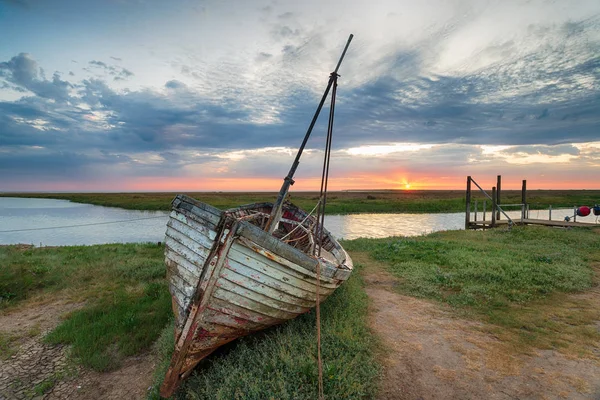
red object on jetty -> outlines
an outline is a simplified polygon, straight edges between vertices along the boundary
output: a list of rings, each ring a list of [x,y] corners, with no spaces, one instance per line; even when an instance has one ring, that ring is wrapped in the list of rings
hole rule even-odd
[[[579,206],[577,210],[577,215],[583,217],[584,217],[589,215],[591,211],[590,207],[586,206]]]

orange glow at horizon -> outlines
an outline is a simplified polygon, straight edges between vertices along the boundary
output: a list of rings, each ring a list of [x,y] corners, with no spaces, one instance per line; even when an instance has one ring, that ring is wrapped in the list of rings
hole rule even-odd
[[[31,182],[27,182],[27,188],[20,189],[16,187],[14,191],[25,190],[29,191],[74,192],[190,192],[198,191],[249,192],[278,192],[283,182],[283,178],[213,178],[163,177],[122,178],[117,180],[76,182],[40,182],[36,185]],[[403,178],[401,174],[395,172],[388,175],[360,174],[342,177],[330,177],[328,189],[332,191],[357,190],[464,190],[467,176],[438,176],[411,174],[410,180]],[[529,190],[544,189],[554,190],[585,189],[594,190],[593,182],[583,177],[566,181],[557,181],[547,176],[536,176],[527,178]],[[320,187],[320,177],[299,177],[295,184],[291,187],[290,191],[318,191]],[[503,176],[503,190],[520,190],[522,179],[511,176]],[[480,178],[474,177],[482,187],[489,189],[496,184],[496,175],[487,175]],[[35,190],[30,188],[35,185]]]

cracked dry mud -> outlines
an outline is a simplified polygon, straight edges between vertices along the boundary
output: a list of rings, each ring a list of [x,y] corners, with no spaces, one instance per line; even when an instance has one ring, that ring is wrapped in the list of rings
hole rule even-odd
[[[67,358],[68,346],[44,344],[42,337],[59,323],[61,315],[78,308],[83,305],[56,301],[48,304],[24,306],[5,314],[0,314],[0,332],[20,337],[16,342],[17,351],[7,360],[0,362],[0,400],[44,399],[144,399],[152,379],[152,373],[155,367],[153,358],[149,355],[127,358],[120,369],[107,373],[102,373],[86,370],[73,364]]]
[[[370,326],[382,342],[384,350],[381,355],[384,368],[378,399],[382,400],[391,399],[406,400],[411,399],[545,399],[600,399],[600,364],[597,360],[583,359],[572,359],[552,350],[539,351],[531,356],[516,353],[492,336],[478,330],[479,323],[454,317],[443,306],[428,301],[401,295],[394,291],[395,277],[384,271],[368,268],[364,275],[367,293],[370,299]]]

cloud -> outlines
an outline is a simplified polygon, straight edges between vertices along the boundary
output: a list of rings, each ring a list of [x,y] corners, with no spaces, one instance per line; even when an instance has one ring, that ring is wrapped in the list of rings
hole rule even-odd
[[[117,54],[128,54],[126,61],[97,49],[83,57],[66,53],[63,71],[45,75],[42,68],[60,68],[53,58],[44,56],[41,67],[30,54],[21,53],[0,64],[0,159],[21,155],[42,173],[48,162],[35,163],[35,157],[63,157],[80,171],[113,167],[134,170],[131,174],[170,173],[170,165],[180,167],[188,173],[208,171],[215,176],[278,176],[289,167],[289,154],[300,144],[349,31],[357,33],[340,71],[333,144],[337,163],[345,166],[335,174],[381,174],[400,168],[415,175],[418,171],[463,174],[476,163],[487,171],[528,162],[534,172],[565,161],[588,168],[598,164],[597,148],[583,146],[597,140],[600,121],[600,21],[597,3],[581,3],[579,8],[534,1],[524,3],[445,2],[433,4],[383,3],[377,7],[367,2],[348,5],[344,10],[331,3],[319,5],[318,19],[310,4],[283,1],[264,7],[249,2],[232,12],[227,3],[206,6],[202,25],[179,17],[176,27],[189,27],[189,37],[179,28],[177,39],[168,32],[169,20],[147,33],[153,45],[137,53],[135,38],[124,38],[122,47],[110,48]],[[327,101],[302,161],[303,174],[318,173],[328,110]],[[411,152],[388,149],[381,154],[368,155],[367,145],[371,150],[397,143],[415,143],[417,150]],[[205,32],[218,32],[219,41],[197,40]],[[67,61],[73,58],[92,61],[74,64]]]
[[[101,61],[93,60],[88,63],[93,67],[100,68],[104,70],[109,75],[113,76],[113,80],[118,81],[126,80],[128,78],[135,75],[134,73],[127,69],[119,66],[109,65]],[[114,59],[114,57],[110,57]]]
[[[186,89],[187,87],[184,83],[176,80],[172,80],[165,83],[165,87],[171,89],[177,90],[178,89]]]
[[[43,78],[43,72],[31,55],[26,53],[22,53],[13,57],[9,61],[0,63],[0,78],[4,78],[8,82],[14,84],[16,88],[26,89],[43,98],[52,99],[59,102],[66,102],[69,98],[69,89],[73,87],[69,82],[61,80],[59,74],[55,73],[50,81]]]

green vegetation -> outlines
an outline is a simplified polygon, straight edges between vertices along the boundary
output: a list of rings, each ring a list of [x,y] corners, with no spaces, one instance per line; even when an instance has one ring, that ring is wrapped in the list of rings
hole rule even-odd
[[[86,306],[70,314],[65,321],[44,339],[52,343],[72,343],[72,355],[86,366],[102,371],[116,368],[123,357],[137,353],[151,346],[168,320],[170,313],[170,298],[165,280],[165,269],[163,261],[163,248],[154,244],[116,244],[112,245],[60,247],[54,248],[25,248],[14,246],[0,247],[0,261],[4,267],[0,271],[0,307],[12,307],[29,299],[42,301],[55,298],[67,299],[74,302],[86,301]]]
[[[6,309],[41,301],[59,299],[85,303],[84,307],[67,315],[63,323],[46,336],[46,342],[72,344],[71,354],[77,362],[100,371],[115,369],[124,357],[141,352],[155,343],[162,360],[155,374],[156,386],[151,397],[157,398],[158,386],[164,377],[173,349],[173,330],[170,318],[170,299],[164,277],[163,248],[152,244],[111,245],[46,248],[25,248],[21,246],[0,247],[2,307]],[[280,398],[311,399],[316,398],[317,382],[315,315],[311,312],[285,324],[234,342],[205,360],[203,367],[184,384],[177,396],[185,398]],[[325,392],[329,397],[358,398],[372,397],[375,391],[378,368],[374,355],[375,342],[367,327],[367,298],[362,288],[361,278],[358,272],[322,305],[322,328]],[[14,338],[5,335],[0,338],[2,358],[12,355]],[[40,395],[51,389],[56,383],[54,376],[33,388],[34,393]],[[238,391],[245,386],[244,393]]]
[[[316,355],[315,315],[314,311],[272,329],[237,340],[206,359],[201,366],[183,385],[175,397],[196,399],[317,399],[318,375]],[[358,399],[374,397],[378,367],[374,359],[375,342],[367,326],[367,299],[359,273],[355,274],[322,305],[322,347],[325,397],[330,398]],[[162,365],[158,369],[165,372],[172,350],[172,327],[168,327],[161,340]],[[157,398],[156,389],[164,375],[160,373],[151,398]]]
[[[5,360],[11,357],[16,352],[15,343],[19,340],[19,336],[8,333],[0,332],[0,360]]]
[[[150,348],[160,333],[171,313],[169,306],[170,302],[170,296],[166,285],[161,282],[152,282],[145,285],[142,290],[131,292],[122,288],[117,291],[109,298],[103,298],[98,301],[94,305],[75,312],[63,323],[54,330],[46,337],[46,341],[55,344],[61,343],[72,344],[72,353],[83,365],[98,371],[108,371],[118,367],[123,357],[134,355],[145,349]]]
[[[392,274],[399,278],[398,290],[409,295],[437,300],[446,303],[465,316],[479,318],[491,324],[489,329],[502,338],[524,345],[549,348],[576,346],[579,352],[587,344],[600,340],[600,333],[594,327],[594,321],[600,320],[600,314],[594,297],[574,299],[567,293],[583,292],[598,285],[596,271],[600,261],[600,242],[597,229],[553,229],[542,227],[515,227],[510,231],[498,229],[485,231],[451,231],[434,233],[427,236],[412,238],[360,239],[344,242],[345,248],[352,252],[366,252],[374,259],[384,263]]]
[[[327,398],[371,398],[375,395],[379,368],[375,358],[378,348],[367,324],[367,300],[361,276],[362,263],[371,268],[384,268],[397,277],[396,289],[405,294],[441,302],[462,316],[486,322],[476,328],[491,333],[510,348],[526,352],[533,348],[555,349],[577,357],[598,358],[596,348],[600,338],[596,324],[600,317],[600,300],[597,295],[600,267],[600,229],[554,229],[542,227],[513,227],[510,231],[499,229],[483,231],[447,231],[414,238],[359,239],[342,243],[357,261],[355,274],[322,305],[322,327],[325,393]],[[109,245],[44,248],[16,246],[0,247],[0,308],[8,309],[56,299],[85,303],[83,307],[67,316],[64,322],[45,338],[49,343],[71,343],[74,359],[87,366],[103,372],[115,368],[123,358],[154,346],[160,357],[150,398],[156,398],[173,350],[173,331],[169,295],[164,277],[163,248],[152,244]],[[235,341],[209,356],[179,390],[176,397],[195,399],[275,398],[290,399],[312,399],[317,397],[315,314],[310,312],[284,324]],[[11,357],[17,338],[4,334],[0,336],[0,359]],[[46,393],[56,383],[54,377],[33,388],[36,394]],[[39,334],[39,327],[32,327],[29,335]],[[365,262],[369,257],[376,261],[371,265]]]
[[[458,212],[465,211],[465,192],[461,190],[429,191],[417,190],[383,190],[381,191],[347,191],[329,192],[326,210],[329,214],[369,213],[391,213],[398,212],[421,213]],[[70,200],[76,202],[129,209],[146,210],[170,210],[170,202],[177,193],[6,193],[0,196],[49,198]],[[600,190],[562,190],[558,191],[540,190],[530,190],[528,194],[528,201],[531,209],[546,209],[550,204],[555,208],[579,205],[593,205],[600,202]],[[225,209],[256,202],[274,202],[277,193],[259,192],[196,192],[187,194],[199,200],[210,204],[221,209]],[[318,199],[318,192],[291,192],[290,199],[296,205],[308,211],[312,209]],[[502,190],[502,204],[521,203],[521,192],[516,190]],[[482,209],[483,195],[473,190],[473,200],[479,197],[479,208]],[[488,200],[488,210],[492,203]]]

